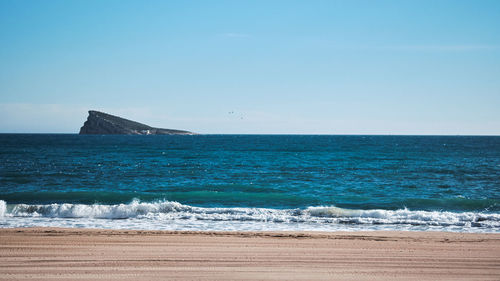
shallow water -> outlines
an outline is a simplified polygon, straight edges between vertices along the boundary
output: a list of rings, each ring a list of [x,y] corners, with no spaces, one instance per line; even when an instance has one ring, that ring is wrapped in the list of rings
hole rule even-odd
[[[410,136],[322,136],[300,135],[210,135],[188,136],[103,136],[3,134],[0,138],[0,201],[0,227],[55,226],[152,229],[241,230],[356,230],[360,229],[437,230],[476,232],[500,232],[500,137]]]

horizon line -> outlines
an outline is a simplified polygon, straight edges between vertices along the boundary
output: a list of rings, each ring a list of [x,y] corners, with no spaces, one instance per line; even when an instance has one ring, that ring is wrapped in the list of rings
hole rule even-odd
[[[336,134],[320,133],[307,133],[305,134],[301,133],[197,133],[194,135],[179,135],[182,136],[193,136],[212,135],[210,136],[218,135],[222,135],[233,136],[237,135],[258,136],[417,136],[446,136],[469,137],[500,137],[500,134],[396,134],[372,134],[340,133]],[[78,133],[56,133],[44,132],[40,133],[32,132],[0,132],[0,135],[81,135]],[[147,136],[145,135],[137,135],[115,134],[88,134],[85,136]],[[169,135],[146,135],[149,136],[180,136],[175,134]]]

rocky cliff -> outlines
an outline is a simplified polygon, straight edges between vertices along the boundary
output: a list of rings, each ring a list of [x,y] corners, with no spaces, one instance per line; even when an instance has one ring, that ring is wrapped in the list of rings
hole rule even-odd
[[[193,135],[196,134],[188,131],[169,129],[156,128],[140,123],[98,111],[89,110],[89,115],[83,126],[81,128],[79,134],[105,134],[128,135]]]

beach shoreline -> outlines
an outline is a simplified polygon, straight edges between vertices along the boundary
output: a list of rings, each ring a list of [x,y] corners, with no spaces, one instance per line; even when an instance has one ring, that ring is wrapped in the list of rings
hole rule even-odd
[[[340,232],[256,232],[113,230],[72,228],[0,228],[0,280],[7,280],[75,279],[110,280],[214,280],[402,280],[498,280],[500,276],[500,234],[480,233],[384,231]]]

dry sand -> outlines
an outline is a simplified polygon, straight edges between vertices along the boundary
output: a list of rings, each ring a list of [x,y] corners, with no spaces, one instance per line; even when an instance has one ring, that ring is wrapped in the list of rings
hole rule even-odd
[[[179,232],[37,228],[33,229],[0,229],[0,280],[135,280],[361,280],[500,280],[500,234],[476,234],[429,232],[360,232],[328,233],[262,232],[258,233],[242,232]]]

